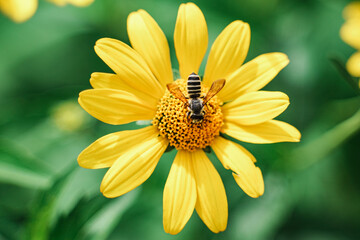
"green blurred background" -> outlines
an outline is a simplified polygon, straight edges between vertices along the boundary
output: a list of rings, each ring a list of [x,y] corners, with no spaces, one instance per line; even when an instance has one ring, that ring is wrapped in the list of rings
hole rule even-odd
[[[285,120],[298,128],[303,136],[301,143],[282,143],[266,145],[243,144],[257,159],[265,180],[265,194],[258,199],[253,199],[244,194],[234,181],[230,172],[224,169],[214,155],[209,155],[224,181],[229,203],[229,219],[227,231],[216,235],[206,228],[195,212],[181,234],[174,236],[165,233],[162,224],[162,191],[176,150],[165,154],[150,179],[137,189],[116,199],[105,199],[98,189],[106,169],[96,170],[81,169],[76,162],[77,155],[92,142],[103,135],[120,130],[144,127],[135,123],[119,126],[107,125],[91,117],[76,104],[79,91],[90,88],[89,80],[91,72],[112,72],[95,53],[93,47],[96,40],[103,37],[112,37],[128,43],[126,21],[128,14],[141,8],[149,12],[159,24],[169,41],[173,68],[178,69],[173,43],[173,35],[177,11],[181,1],[157,0],[97,0],[87,8],[58,7],[45,1],[40,1],[38,10],[33,18],[22,24],[17,24],[0,15],[0,239],[230,239],[256,240],[279,239],[304,239],[317,240],[360,239],[360,193],[359,114],[354,115],[360,105],[359,93],[348,84],[330,59],[335,59],[341,65],[355,51],[340,40],[339,29],[343,23],[342,10],[350,1],[342,0],[202,0],[193,1],[202,9],[207,21],[209,34],[209,47],[226,25],[238,19],[248,22],[253,33],[247,61],[262,53],[279,51],[288,54],[291,63],[264,89],[286,92],[290,97],[291,105],[278,119]]]

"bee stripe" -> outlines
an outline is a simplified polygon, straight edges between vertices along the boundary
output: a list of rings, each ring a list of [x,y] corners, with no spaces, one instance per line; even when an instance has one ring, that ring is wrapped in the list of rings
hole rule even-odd
[[[200,94],[189,94],[189,97],[193,99],[199,98],[200,96]]]
[[[195,99],[199,97],[200,97],[201,91],[201,81],[199,75],[193,73],[189,75],[187,82],[187,90],[190,98]]]
[[[201,85],[200,79],[199,81],[188,80],[187,85]]]
[[[201,91],[199,90],[201,90],[201,86],[200,85],[198,86],[189,86],[187,87],[188,91],[195,90]]]

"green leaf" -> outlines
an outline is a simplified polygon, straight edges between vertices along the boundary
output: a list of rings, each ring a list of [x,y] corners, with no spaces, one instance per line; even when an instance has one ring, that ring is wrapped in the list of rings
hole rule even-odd
[[[54,211],[51,218],[51,223],[56,223],[61,216],[67,216],[82,199],[91,199],[95,197],[101,195],[99,188],[99,184],[100,184],[104,174],[105,169],[92,170],[86,169],[76,166],[76,170],[69,176],[64,184],[64,187],[60,191],[57,197],[56,204]]]
[[[116,199],[107,199],[99,194],[100,195],[87,198],[85,197],[80,200],[68,214],[61,217],[49,234],[49,238],[54,240],[71,239],[95,239],[93,240],[107,239],[117,225],[124,213],[135,201],[139,194],[140,189],[136,189],[131,192],[123,196]]]
[[[5,163],[0,162],[0,182],[9,183],[17,185],[23,187],[37,189],[44,189],[48,188],[51,184],[51,180],[49,176],[43,175],[36,173],[32,172],[34,171],[24,169],[17,166]],[[3,155],[2,157],[0,153],[0,156],[2,159]]]
[[[347,70],[344,63],[337,58],[335,57],[330,57],[330,60],[334,65],[340,74],[343,78],[343,79],[347,81],[350,86],[359,94],[360,94],[360,89],[358,85],[358,79],[351,76]]]
[[[103,197],[98,195],[99,196],[88,198],[82,198],[74,207],[68,214],[62,216],[56,223],[50,231],[47,239],[59,240],[68,239],[84,239],[84,232],[81,230],[90,218],[94,216],[100,209],[108,203],[109,199]]]
[[[30,216],[28,227],[28,239],[35,239],[40,240],[45,239],[49,239],[49,235],[51,222],[50,220],[52,215],[54,211],[55,204],[58,197],[60,191],[65,183],[67,178],[71,175],[75,168],[75,160],[74,165],[70,167],[67,171],[57,178],[52,186],[49,190],[44,192],[40,194],[39,199],[35,203]]]
[[[169,152],[173,150],[174,148],[175,150],[175,147],[170,145],[171,144],[169,144],[166,149],[165,152]]]
[[[138,188],[120,197],[112,200],[107,206],[103,208],[87,223],[85,227],[85,231],[89,237],[89,239],[98,240],[103,240],[108,239],[109,236],[115,228],[123,215],[126,211],[135,201],[135,200],[139,195],[140,190]]]
[[[212,151],[211,147],[209,146],[206,147],[202,150],[207,153],[211,153]]]
[[[231,211],[235,219],[229,227],[228,232],[230,235],[229,239],[237,239],[239,235],[243,239],[261,240],[264,239],[273,239],[276,232],[282,226],[289,216],[290,211],[294,208],[294,201],[293,196],[289,194],[291,186],[283,179],[283,176],[269,175],[266,178],[266,187],[272,191],[268,191],[262,196],[257,199],[248,199],[248,201],[242,201],[243,203]]]
[[[45,164],[44,164],[38,159],[33,156],[23,148],[10,141],[2,139],[0,142],[0,182],[8,183],[17,185],[23,187],[38,189],[44,189],[48,188],[51,184],[51,172]]]

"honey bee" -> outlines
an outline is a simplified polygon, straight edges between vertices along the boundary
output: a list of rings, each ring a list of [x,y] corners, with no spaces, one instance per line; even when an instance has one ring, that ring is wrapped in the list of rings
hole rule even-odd
[[[196,73],[191,73],[188,78],[187,83],[187,90],[189,97],[187,98],[182,92],[177,84],[173,83],[167,84],[167,88],[171,94],[180,100],[185,103],[185,105],[188,109],[187,117],[189,117],[195,123],[199,123],[203,120],[206,113],[204,109],[208,101],[212,98],[224,87],[225,83],[225,79],[221,79],[214,81],[205,97],[201,97],[201,81],[199,75],[195,74]]]

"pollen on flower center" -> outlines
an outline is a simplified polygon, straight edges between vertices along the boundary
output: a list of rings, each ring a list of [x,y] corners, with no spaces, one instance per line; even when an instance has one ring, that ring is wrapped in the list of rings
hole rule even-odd
[[[167,90],[159,102],[157,111],[152,123],[153,125],[158,127],[161,135],[169,140],[171,146],[173,146],[177,149],[192,151],[204,148],[210,145],[214,139],[219,133],[220,129],[223,124],[223,116],[221,110],[221,105],[222,103],[216,96],[211,99],[204,108],[205,112],[204,118],[200,123],[195,123],[186,115],[189,111],[183,102],[175,97]],[[174,81],[180,88],[186,97],[188,96],[186,89],[186,80],[181,79]],[[205,96],[209,89],[202,85],[202,96]]]

